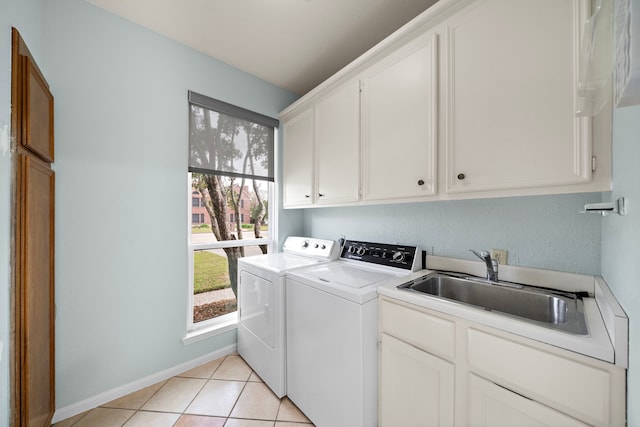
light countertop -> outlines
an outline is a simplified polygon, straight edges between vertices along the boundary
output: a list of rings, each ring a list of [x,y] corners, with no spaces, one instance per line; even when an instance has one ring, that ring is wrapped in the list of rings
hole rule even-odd
[[[571,334],[566,332],[542,327],[517,318],[429,295],[398,289],[397,286],[432,272],[434,270],[422,270],[408,276],[386,280],[378,289],[379,294],[484,325],[542,342],[608,362],[626,367],[626,329],[628,322],[624,313],[616,318],[617,323],[608,321],[601,311],[600,306],[604,304],[615,305],[604,307],[602,311],[620,313],[619,307],[614,307],[618,303],[612,298],[597,298],[601,288],[607,286],[601,278],[571,274],[587,285],[587,291],[591,297],[583,298],[585,316],[589,333],[585,336]],[[429,268],[435,265],[446,265],[449,271],[458,271],[472,274],[469,270],[477,270],[476,262],[450,259],[441,259],[426,263]],[[510,267],[510,281],[532,285],[526,279],[535,269],[516,267]],[[546,278],[562,280],[567,273],[538,270]],[[522,277],[526,280],[518,281],[519,269],[522,269]],[[537,286],[550,287],[541,283],[537,283]],[[607,287],[604,293],[610,292]],[[455,261],[460,261],[459,266]]]

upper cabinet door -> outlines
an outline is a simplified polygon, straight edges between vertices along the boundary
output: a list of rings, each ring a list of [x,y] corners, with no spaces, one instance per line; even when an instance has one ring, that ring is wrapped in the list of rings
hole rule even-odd
[[[53,108],[54,100],[52,95],[44,78],[36,66],[29,57],[24,57],[25,83],[25,97],[24,99],[27,104],[23,115],[24,143],[25,147],[36,154],[45,161],[50,162],[54,162],[54,125]]]
[[[363,200],[373,200],[408,198],[436,194],[436,177],[438,54],[438,36],[432,31],[417,38],[366,71],[363,76],[363,92],[362,96],[363,114]]]
[[[313,190],[313,108],[310,108],[284,124],[283,129],[283,203],[285,207],[304,206],[314,203]]]
[[[29,50],[17,30],[12,28],[12,131],[17,143],[49,164],[54,160],[54,98],[50,91],[49,86],[33,59]]]
[[[317,188],[316,204],[340,204],[357,201],[359,197],[360,104],[359,100],[360,92],[358,79],[353,79],[321,99],[315,106],[315,164]]]
[[[478,0],[447,22],[445,105],[446,189],[447,193],[529,188],[588,183],[591,179],[591,145],[589,120],[575,117],[575,94],[580,27],[586,16],[586,3],[581,0]]]

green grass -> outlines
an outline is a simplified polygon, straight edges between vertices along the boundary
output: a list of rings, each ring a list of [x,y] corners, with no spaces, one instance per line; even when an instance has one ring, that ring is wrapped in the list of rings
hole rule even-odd
[[[206,251],[196,251],[194,254],[194,294],[226,288],[230,286],[227,261],[225,257]]]
[[[192,234],[198,234],[207,233],[211,233],[211,227],[207,224],[199,224],[201,225],[193,226],[192,227]]]

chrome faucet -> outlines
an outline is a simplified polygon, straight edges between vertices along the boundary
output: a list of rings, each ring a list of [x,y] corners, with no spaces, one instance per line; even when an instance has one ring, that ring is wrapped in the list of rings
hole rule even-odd
[[[479,258],[484,261],[487,267],[486,279],[493,282],[498,282],[498,261],[491,258],[489,251],[482,251],[478,252],[470,248],[470,250],[473,254]]]

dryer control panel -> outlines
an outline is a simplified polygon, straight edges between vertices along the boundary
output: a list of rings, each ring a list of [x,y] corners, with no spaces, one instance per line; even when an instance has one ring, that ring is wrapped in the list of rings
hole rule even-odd
[[[327,260],[333,260],[337,258],[338,254],[338,245],[336,241],[332,240],[318,239],[305,237],[289,236],[286,240],[283,246],[283,252],[317,258]]]
[[[421,269],[421,260],[419,247],[414,246],[387,244],[346,240],[340,256],[343,259],[353,260],[370,263],[412,271],[417,271]]]

